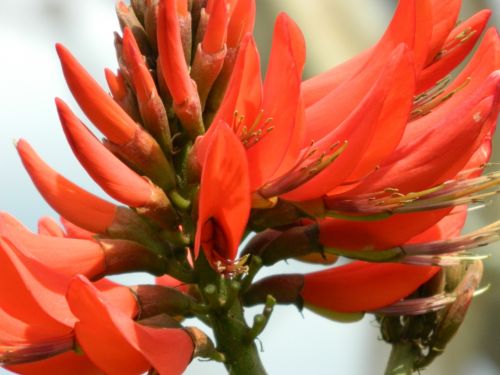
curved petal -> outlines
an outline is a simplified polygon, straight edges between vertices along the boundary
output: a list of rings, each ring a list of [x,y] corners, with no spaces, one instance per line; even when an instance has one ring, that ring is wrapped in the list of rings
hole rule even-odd
[[[69,143],[75,155],[92,178],[112,197],[132,207],[140,207],[145,206],[151,201],[153,194],[153,187],[151,183],[133,171],[109,151],[80,121],[71,111],[67,105],[60,99],[56,99],[56,103],[61,123]]]
[[[339,98],[341,92],[340,87],[356,78],[357,73],[361,73],[367,69],[375,71],[380,70],[385,57],[397,46],[401,43],[406,44],[411,50],[414,46],[416,21],[416,5],[415,0],[409,0],[407,1],[400,1],[389,26],[379,42],[373,47],[367,50],[350,60],[342,64],[312,78],[304,82],[303,85],[305,107],[309,110],[314,108],[314,104],[330,95],[334,95]],[[318,140],[321,136],[320,128],[317,131],[311,132],[308,138]],[[366,81],[366,87],[370,87],[374,80]],[[343,94],[348,97],[352,97],[352,92]],[[427,22],[424,17],[420,17],[423,22]],[[422,28],[424,32],[424,38],[426,34],[425,28]],[[378,62],[376,61],[382,57],[382,61]],[[376,77],[376,74],[371,74],[371,77]],[[311,119],[313,121],[313,116],[311,113]],[[335,124],[339,122],[331,122]]]
[[[195,88],[192,84],[185,58],[181,39],[179,22],[177,17],[176,6],[176,1],[168,0],[159,0],[157,27],[158,48],[160,59],[160,65],[162,73],[174,100],[177,104],[181,104],[190,98],[197,97],[197,93]]]
[[[243,126],[249,128],[256,117],[262,105],[262,85],[260,69],[260,58],[255,41],[251,35],[247,35],[243,40],[239,50],[229,83],[222,102],[212,123],[216,124],[221,120],[231,125],[238,136],[242,137]]]
[[[174,375],[181,374],[190,362],[193,351],[193,344],[189,335],[181,329],[153,328],[139,325],[113,306],[106,304],[98,290],[85,278],[78,276],[73,279],[68,289],[67,300],[73,312],[79,321],[75,325],[75,333],[79,344],[91,360],[108,375],[135,375],[147,371],[151,366],[163,375]]]
[[[250,210],[250,195],[248,171],[248,164],[243,146],[232,130],[223,121],[217,124],[213,124],[207,136],[211,138],[203,164],[199,197],[199,205],[197,227],[195,242],[195,254],[197,255],[201,246],[212,265],[217,261],[230,262],[235,259],[240,240],[246,226]]]
[[[323,137],[316,145],[319,154],[328,152],[329,148],[338,143],[347,142],[346,150],[334,161],[316,176],[306,183],[289,193],[283,195],[283,199],[298,200],[304,200],[317,198],[327,193],[341,183],[354,172],[357,174],[364,173],[382,157],[394,148],[401,135],[406,123],[405,113],[409,113],[412,97],[412,91],[413,85],[411,80],[406,80],[407,84],[401,86],[393,84],[395,78],[399,78],[403,75],[413,74],[413,62],[410,54],[404,45],[402,45],[391,54],[386,62],[386,68],[378,79],[366,94],[362,101],[342,123],[342,124]],[[379,139],[379,133],[386,133],[388,150],[384,149],[386,143]],[[396,111],[391,110],[391,106],[396,104],[400,106]],[[365,152],[369,153],[364,161]]]
[[[91,278],[102,274],[105,270],[105,265],[104,254],[99,244],[94,241],[46,236],[37,235],[29,231],[21,224],[11,216],[6,213],[0,213],[0,236],[8,240],[18,251],[22,252],[28,256],[32,256],[45,265],[65,275],[70,276],[81,273]]]
[[[365,251],[382,250],[391,248],[403,244],[411,238],[435,224],[450,212],[450,208],[432,211],[407,214],[397,214],[383,220],[366,222],[360,221],[352,221],[337,219],[325,219],[320,222],[320,242],[325,246],[342,250]]]
[[[63,230],[59,225],[53,218],[46,216],[41,218],[40,218],[38,222],[38,234],[43,235],[55,237],[65,237],[65,234]]]
[[[80,239],[95,240],[96,233],[91,232],[84,229],[74,224],[63,217],[61,215],[60,220],[60,221],[65,230],[66,234],[66,237],[71,238]]]
[[[451,212],[437,223],[423,232],[410,239],[406,243],[412,244],[429,242],[450,239],[459,236],[465,222],[467,215],[467,206],[459,206],[454,208]]]
[[[486,25],[491,14],[490,10],[483,10],[462,23],[453,30],[444,44],[444,48],[439,55],[435,56],[431,64],[424,69],[419,76],[416,92],[420,93],[432,87],[440,80],[448,74],[457,66],[460,64],[473,48],[480,37]]]
[[[227,39],[227,46],[230,48],[237,48],[244,35],[253,32],[256,14],[256,7],[255,0],[237,0],[235,5],[230,10],[232,13],[228,24]]]
[[[359,261],[342,266],[326,270],[304,275],[304,286],[301,294],[307,307],[308,305],[317,308],[343,313],[372,311],[392,304],[410,295],[419,287],[430,279],[441,268],[435,267],[412,266],[386,263],[382,264],[359,262]]]
[[[138,126],[128,115],[97,83],[84,69],[67,49],[58,43],[56,47],[61,63],[66,81],[74,97],[85,114],[98,129],[109,139],[113,142],[118,144],[122,144],[127,142],[134,138]]]
[[[249,129],[250,137],[246,145],[249,164],[260,166],[252,168],[250,174],[252,192],[262,185],[267,181],[277,172],[281,164],[288,158],[295,160],[299,155],[303,132],[301,128],[302,122],[296,119],[302,117],[297,115],[297,107],[302,105],[300,97],[300,89],[302,72],[305,61],[305,41],[299,28],[286,14],[281,13],[276,20],[268,67],[263,89],[262,118],[255,129],[256,135],[252,135]]]
[[[26,141],[20,140],[17,144],[17,149],[24,166],[31,178],[40,193],[53,209],[70,221],[92,232],[101,233],[105,232],[109,226],[113,223],[116,211],[116,206],[82,189],[56,172],[43,162]]]
[[[8,314],[26,323],[31,327],[48,332],[54,337],[68,336],[71,332],[71,328],[75,319],[69,310],[64,297],[68,280],[62,275],[42,264],[35,259],[19,251],[5,240],[0,239],[0,261],[2,265],[2,272],[0,276],[0,307]]]
[[[462,0],[431,0],[431,7],[433,24],[432,31],[432,35],[428,43],[427,65],[432,61],[440,49],[450,33],[456,25],[462,3]]]
[[[405,134],[401,143],[389,159],[380,168],[369,176],[356,188],[348,193],[352,195],[362,192],[372,192],[381,191],[387,188],[397,188],[402,193],[413,191],[420,191],[439,184],[455,176],[463,167],[471,157],[494,125],[500,108],[500,73],[494,73],[474,92],[469,94],[468,98],[453,97],[436,110],[419,120],[415,121]]]

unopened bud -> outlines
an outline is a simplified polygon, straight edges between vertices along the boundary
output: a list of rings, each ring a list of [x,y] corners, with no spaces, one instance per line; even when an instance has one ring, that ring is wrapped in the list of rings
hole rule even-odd
[[[167,314],[171,316],[191,316],[191,307],[194,302],[193,298],[186,294],[174,288],[166,287],[158,285],[139,285],[131,288],[136,295],[140,310],[140,318],[143,319],[162,314]]]
[[[303,301],[301,296],[301,292],[304,285],[304,276],[300,274],[289,274],[287,275],[279,275],[266,278],[259,281],[250,286],[242,297],[243,301],[246,306],[251,306],[259,304],[265,304],[269,296],[272,296],[278,304],[294,304],[301,310],[303,306]]]

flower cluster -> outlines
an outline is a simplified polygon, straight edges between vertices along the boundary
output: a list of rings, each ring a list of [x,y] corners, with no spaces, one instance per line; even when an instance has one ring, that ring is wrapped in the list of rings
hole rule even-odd
[[[45,164],[24,139],[15,145],[25,168],[43,198],[61,215],[60,223],[48,217],[40,219],[37,233],[33,233],[5,212],[0,215],[0,364],[18,373],[119,374],[181,374],[195,355],[223,362],[231,374],[264,374],[254,342],[267,324],[275,303],[293,304],[333,319],[357,319],[366,312],[376,314],[386,341],[412,345],[412,371],[427,365],[445,346],[461,322],[481,280],[481,257],[468,251],[500,239],[499,222],[461,236],[468,204],[477,204],[495,193],[500,173],[481,175],[491,155],[491,142],[500,109],[500,39],[494,27],[483,33],[491,13],[486,9],[457,25],[460,0],[401,0],[386,32],[377,44],[343,64],[303,82],[302,77],[306,47],[300,28],[284,13],[276,19],[267,72],[262,80],[259,52],[252,34],[255,15],[254,0],[132,0],[130,7],[119,0],[116,9],[123,33],[115,38],[119,69],[105,73],[111,95],[101,88],[63,45],[56,45],[65,79],[78,105],[105,139],[97,139],[61,98],[55,101],[61,124],[72,151],[90,176],[118,205],[87,192]],[[321,270],[306,274],[279,274],[254,281],[259,269],[289,259],[318,263]],[[108,280],[106,276],[142,270],[156,276],[156,284],[127,287]],[[185,317],[197,317],[213,329],[216,345],[200,330],[182,325]],[[250,326],[244,319],[243,308],[259,303],[265,307]],[[477,50],[463,70],[452,79],[450,74],[478,43]],[[331,266],[340,256],[351,260],[339,266]],[[250,239],[242,250],[240,244],[244,238]]]

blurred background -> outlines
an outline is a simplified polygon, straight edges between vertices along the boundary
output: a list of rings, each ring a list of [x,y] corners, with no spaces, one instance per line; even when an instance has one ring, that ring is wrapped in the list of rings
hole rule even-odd
[[[16,154],[13,142],[21,137],[26,138],[47,162],[65,176],[96,194],[104,195],[79,166],[66,142],[58,121],[53,100],[55,96],[63,97],[76,111],[76,105],[66,87],[54,48],[55,42],[63,42],[96,79],[105,86],[103,67],[116,68],[112,33],[120,28],[114,14],[114,0],[67,1],[63,0],[0,0],[0,166],[0,209],[8,211],[34,230],[38,219],[44,215],[58,216],[45,203],[31,184]],[[301,313],[290,307],[278,307],[261,339],[263,359],[269,374],[364,375],[382,374],[390,347],[381,341],[373,316],[367,316],[360,323],[344,324],[328,321],[307,311]],[[396,0],[309,0],[256,0],[259,12],[255,33],[263,55],[269,50],[273,21],[280,11],[285,11],[299,24],[306,38],[308,53],[305,77],[314,75],[349,58],[377,41],[390,20]],[[493,255],[486,263],[486,274],[483,285],[492,284],[490,291],[474,301],[464,325],[446,352],[424,374],[469,374],[492,375],[500,373],[500,245],[485,250]],[[464,0],[462,19],[485,7],[495,10],[491,23],[500,26],[500,0]],[[500,217],[499,199],[485,208],[471,213],[467,228],[476,228]],[[195,360],[186,374],[224,374],[223,366]],[[131,284],[150,282],[148,277],[136,273],[120,280]],[[299,269],[295,264],[280,264],[271,271],[295,272]],[[500,162],[498,147],[493,160]],[[1,374],[9,372],[0,369]]]

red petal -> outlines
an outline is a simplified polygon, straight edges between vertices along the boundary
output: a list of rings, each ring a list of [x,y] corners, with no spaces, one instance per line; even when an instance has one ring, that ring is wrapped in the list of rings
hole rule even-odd
[[[72,223],[63,217],[61,215],[60,219],[61,223],[63,226],[66,232],[66,237],[78,239],[95,240],[96,233],[91,232],[84,229]]]
[[[192,83],[184,55],[180,32],[179,22],[177,16],[176,5],[176,1],[172,0],[160,0],[158,11],[158,18],[157,35],[161,71],[176,104],[181,104],[187,99],[197,96],[196,90]]]
[[[2,266],[2,272],[0,276],[0,308],[8,314],[26,323],[34,329],[33,335],[40,329],[44,332],[50,332],[52,337],[62,337],[70,334],[74,319],[66,303],[64,296],[68,279],[32,258],[19,251],[2,239],[0,239],[0,262]]]
[[[96,138],[92,134],[71,111],[67,105],[60,99],[56,99],[56,104],[63,129],[75,155],[89,174],[109,195],[123,203],[133,207],[141,207],[147,205],[151,200],[153,193],[153,186],[145,179],[133,171],[115,156]]]
[[[373,192],[380,191],[386,188],[397,188],[403,193],[414,191],[420,191],[439,184],[455,176],[463,167],[471,157],[495,123],[500,105],[497,91],[500,87],[500,74],[493,74],[485,83],[474,92],[470,93],[467,87],[461,91],[467,91],[468,98],[461,97],[464,93],[460,92],[443,104],[435,111],[416,121],[407,130],[401,143],[390,158],[380,169],[368,176],[366,180],[361,182],[360,186],[348,194],[356,194],[362,191],[367,192]]]
[[[204,250],[209,260],[219,257],[221,261],[231,261],[235,259],[240,240],[246,226],[250,208],[250,195],[248,171],[248,165],[244,149],[240,141],[225,123],[221,122],[213,124],[206,136],[211,140],[208,147],[203,165],[199,197],[199,207],[195,245],[195,254],[198,254],[202,240],[202,233],[206,224],[215,222],[214,232],[220,229],[224,244],[213,242],[212,246],[219,246],[212,249],[206,248],[209,244],[207,242]]]
[[[392,84],[395,79],[413,72],[413,63],[405,46],[402,45],[390,55],[384,71],[359,104],[340,126],[334,129],[317,143],[318,153],[327,152],[332,145],[348,141],[345,151],[329,166],[308,182],[289,193],[283,195],[284,199],[297,200],[305,200],[319,197],[330,191],[346,179],[359,164],[359,173],[369,170],[370,166],[394,147],[400,136],[406,123],[405,113],[409,112],[412,99],[412,82],[410,78],[404,86]],[[388,139],[388,150],[384,149],[385,143],[380,140],[379,133],[387,133]],[[390,107],[396,104],[401,106],[396,110]],[[369,153],[364,161],[365,152]]]
[[[430,279],[441,268],[435,267],[412,266],[400,264],[379,264],[367,263],[358,261],[339,267],[304,275],[305,281],[302,293],[306,306],[311,306],[336,312],[362,312],[375,310],[392,304],[410,295],[419,287]]]
[[[226,0],[215,0],[212,12],[210,10],[210,16],[202,43],[203,51],[209,53],[217,53],[223,49],[226,41],[228,18],[228,11],[226,3]]]
[[[427,64],[431,62],[436,55],[451,31],[456,25],[462,2],[461,0],[431,0],[432,17],[433,23],[432,32],[432,36],[429,41],[428,44]]]
[[[24,254],[35,258],[46,266],[51,268],[65,275],[70,276],[80,273],[93,277],[100,275],[105,271],[105,263],[102,249],[99,244],[94,241],[88,240],[84,240],[37,235],[29,231],[11,216],[5,213],[0,213],[0,235],[8,240],[18,251]]]
[[[410,240],[405,243],[422,243],[450,239],[459,236],[465,222],[467,215],[467,206],[457,206],[446,216],[437,223],[423,232],[410,239]]]
[[[366,222],[335,219],[325,219],[320,222],[320,242],[325,246],[345,250],[361,251],[382,250],[401,245],[416,235],[422,232],[439,221],[451,211],[450,209],[442,209],[426,212],[394,215],[386,219],[377,221]]]
[[[286,158],[296,159],[299,154],[299,148],[302,138],[302,122],[297,120],[297,107],[301,105],[300,94],[301,77],[305,59],[305,44],[302,33],[298,27],[289,17],[283,13],[278,16],[275,26],[271,52],[263,90],[264,94],[262,106],[263,113],[260,121],[259,128],[263,133],[262,137],[252,146],[247,146],[247,153],[250,165],[257,166],[250,170],[251,190],[255,190],[269,180],[277,171]],[[269,124],[264,123],[269,118]]]
[[[65,237],[65,234],[63,230],[59,225],[53,218],[49,217],[45,216],[47,217],[42,217],[38,222],[38,234],[43,235],[55,237]]]
[[[17,144],[17,149],[25,168],[30,176],[33,182],[46,201],[60,214],[75,224],[93,232],[102,233],[113,223],[115,216],[116,206],[82,189],[59,174],[42,161],[26,141],[20,140]]]
[[[351,105],[345,109],[341,103],[335,103],[335,111],[329,111],[324,115],[325,119],[332,115],[330,126],[335,126],[339,124],[339,119],[344,119],[366,91],[372,86],[383,66],[388,56],[400,43],[404,43],[412,50],[415,45],[415,37],[418,36],[419,49],[422,49],[422,44],[426,37],[431,31],[430,25],[431,19],[423,14],[428,8],[421,5],[428,5],[428,0],[408,0],[399,2],[391,22],[383,36],[375,46],[363,52],[349,61],[308,80],[303,84],[305,105],[308,110],[308,122],[317,122],[316,118],[320,114],[314,109],[314,105],[331,94],[343,101],[351,99]],[[371,79],[365,78],[358,83],[365,87],[357,87],[347,83],[356,79],[356,75],[368,71],[372,72],[367,76]],[[306,142],[311,139],[317,140],[321,138],[325,131],[320,129],[312,129]],[[417,64],[422,60],[421,56],[416,58]],[[342,113],[336,115],[337,110]],[[419,33],[414,30],[418,27]],[[312,112],[309,115],[309,108]],[[420,51],[420,55],[424,52]]]
[[[256,13],[256,9],[255,0],[237,0],[235,5],[230,10],[232,14],[228,25],[227,38],[227,44],[228,48],[237,48],[244,35],[253,33]]]
[[[459,65],[472,49],[481,35],[491,14],[490,10],[483,10],[459,25],[452,31],[445,44],[458,44],[449,50],[443,51],[443,56],[425,68],[419,76],[416,92],[420,93],[432,87],[440,80],[452,71],[455,67]],[[462,42],[457,41],[457,35],[469,29],[475,31],[468,31],[470,36]]]
[[[89,281],[80,276],[73,279],[68,289],[67,300],[73,312],[79,320],[75,326],[75,331],[78,342],[90,359],[107,374],[114,375],[135,375],[147,371],[151,366],[163,375],[175,375],[183,372],[191,359],[193,351],[193,344],[188,334],[181,329],[151,328],[139,325],[119,310],[105,303],[101,295]]]
[[[238,54],[224,98],[212,123],[216,124],[221,120],[232,125],[236,134],[241,137],[242,127],[244,125],[248,128],[253,122],[262,106],[262,86],[260,68],[260,60],[258,51],[254,40],[251,36],[247,36],[243,41]],[[244,120],[244,124],[239,124],[240,118]]]
[[[121,144],[125,143],[134,138],[138,126],[126,113],[97,83],[76,60],[67,49],[58,43],[56,47],[62,66],[66,81],[74,97],[86,115],[101,132],[114,143]]]
[[[114,99],[118,101],[123,100],[127,95],[127,89],[125,81],[123,75],[120,73],[114,74],[111,70],[106,68],[105,73],[106,80],[111,93]]]

